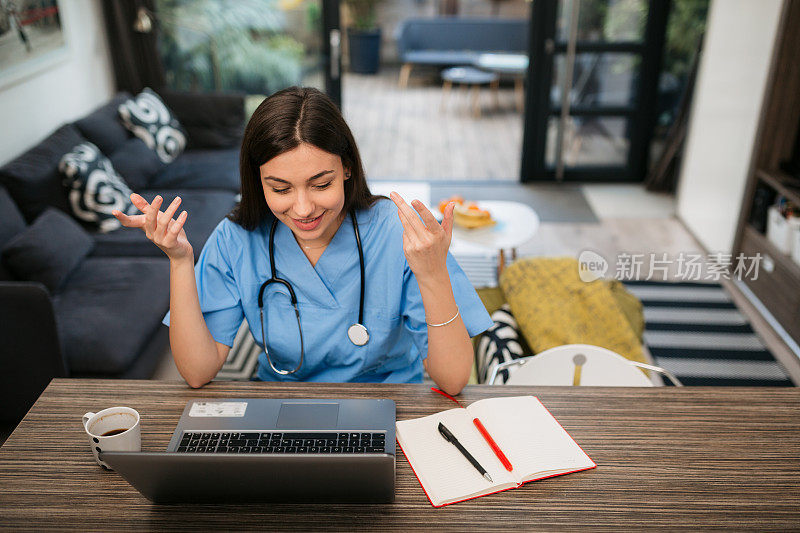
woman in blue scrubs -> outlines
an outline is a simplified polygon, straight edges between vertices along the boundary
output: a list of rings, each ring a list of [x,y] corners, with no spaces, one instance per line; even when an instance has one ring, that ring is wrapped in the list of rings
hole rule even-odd
[[[213,379],[224,363],[243,318],[247,319],[253,337],[266,350],[259,357],[258,377],[262,380],[345,382],[421,382],[424,370],[446,392],[457,395],[468,381],[473,360],[471,338],[492,325],[483,304],[448,250],[452,234],[453,205],[448,205],[441,225],[417,199],[409,205],[396,192],[388,199],[370,194],[354,138],[335,104],[317,89],[292,87],[274,94],[257,107],[244,132],[240,161],[242,202],[213,231],[194,266],[192,248],[182,228],[189,214],[185,211],[175,218],[180,202],[179,196],[162,212],[160,195],[151,204],[135,193],[130,198],[143,215],[114,214],[126,226],[139,228],[170,257],[170,311],[163,321],[169,326],[171,348],[178,370],[191,387],[199,387]],[[288,282],[296,296],[299,324],[286,282],[268,283],[263,291],[263,318],[258,304],[262,284],[273,277],[269,251],[272,232],[276,277]],[[363,325],[368,333],[368,342],[349,328],[358,321],[363,293]]]

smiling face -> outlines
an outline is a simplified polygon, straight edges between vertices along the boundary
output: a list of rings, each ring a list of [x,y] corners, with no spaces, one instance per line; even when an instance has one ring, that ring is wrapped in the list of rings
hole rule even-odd
[[[269,208],[278,219],[291,229],[300,244],[310,246],[327,244],[334,236],[343,218],[343,207],[345,202],[344,183],[347,178],[340,157],[320,149],[308,143],[302,143],[297,147],[273,158],[259,167],[264,196]]]

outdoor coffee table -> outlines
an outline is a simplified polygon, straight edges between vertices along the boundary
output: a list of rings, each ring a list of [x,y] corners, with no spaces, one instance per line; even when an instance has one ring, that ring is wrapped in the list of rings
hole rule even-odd
[[[490,85],[491,89],[495,96],[495,101],[497,104],[497,92],[499,88],[499,75],[493,72],[489,72],[467,66],[461,66],[448,68],[442,71],[441,76],[443,80],[443,91],[441,109],[444,110],[445,106],[445,101],[449,94],[453,84],[460,84],[471,88],[473,114],[478,118],[481,113],[479,102],[480,85]]]

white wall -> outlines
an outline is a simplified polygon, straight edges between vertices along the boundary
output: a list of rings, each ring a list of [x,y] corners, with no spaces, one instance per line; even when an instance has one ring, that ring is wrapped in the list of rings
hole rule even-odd
[[[703,55],[699,69],[677,197],[677,214],[709,252],[731,252],[748,170],[783,0],[711,0]]]
[[[39,71],[11,85],[0,88],[0,114],[2,126],[0,130],[0,165],[12,159],[44,138],[59,126],[80,117],[111,98],[115,90],[102,13],[101,0],[60,0],[62,29],[68,46],[68,55],[63,61],[43,71]]]

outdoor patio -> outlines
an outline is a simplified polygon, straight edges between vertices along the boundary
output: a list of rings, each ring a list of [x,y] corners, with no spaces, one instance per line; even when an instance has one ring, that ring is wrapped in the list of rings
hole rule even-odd
[[[408,87],[402,90],[398,85],[399,68],[383,66],[378,75],[345,74],[342,83],[343,111],[358,143],[368,177],[375,179],[407,179],[432,181],[467,180],[519,182],[523,129],[523,113],[517,111],[513,80],[502,83],[496,98],[488,86],[481,87],[479,95],[480,117],[473,113],[471,88],[455,85],[449,95],[444,96],[438,69],[415,70]],[[598,121],[568,121],[564,136],[565,164],[569,166],[584,164],[614,165],[624,163],[629,148],[622,120],[602,119]],[[548,135],[547,162],[553,162],[557,120],[550,120]]]
[[[488,87],[481,88],[480,97],[481,114],[477,118],[472,114],[471,97],[466,88],[454,87],[442,108],[442,87],[436,71],[415,71],[407,88],[402,90],[398,85],[399,68],[383,67],[378,75],[345,74],[342,85],[344,115],[356,138],[368,177],[378,179],[518,181],[522,142],[523,116],[515,107],[513,84],[500,86],[497,107]]]

